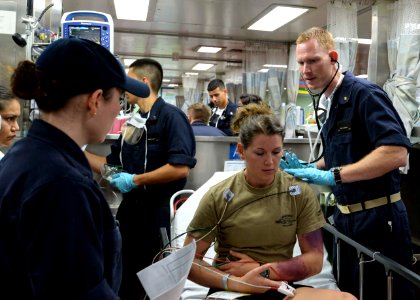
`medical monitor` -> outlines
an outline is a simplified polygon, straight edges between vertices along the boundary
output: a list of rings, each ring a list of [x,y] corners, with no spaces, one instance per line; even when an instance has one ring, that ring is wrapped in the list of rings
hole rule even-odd
[[[107,30],[107,26],[102,29],[100,26],[82,25],[68,25],[68,32],[69,36],[70,36],[87,39],[95,42],[99,44],[101,44],[101,30],[106,30]]]
[[[112,52],[113,52],[113,23],[111,15],[93,11],[75,11],[73,12],[65,13],[62,18],[61,22],[62,28],[62,38],[74,37],[87,39],[95,42],[103,46]]]

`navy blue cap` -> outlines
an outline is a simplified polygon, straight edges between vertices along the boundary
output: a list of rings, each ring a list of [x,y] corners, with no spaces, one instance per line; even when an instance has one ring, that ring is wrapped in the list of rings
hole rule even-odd
[[[60,94],[69,97],[94,91],[96,89],[107,89],[116,87],[142,98],[148,97],[150,93],[148,86],[142,82],[131,78],[127,76],[122,65],[114,55],[106,48],[96,43],[86,39],[78,38],[64,38],[51,43],[40,55],[36,62],[37,68],[48,74],[51,80],[60,82]]]

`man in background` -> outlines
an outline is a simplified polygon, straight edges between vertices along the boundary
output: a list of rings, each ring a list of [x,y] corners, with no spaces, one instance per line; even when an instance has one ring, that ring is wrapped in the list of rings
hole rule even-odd
[[[209,125],[215,127],[219,129],[229,136],[233,135],[230,126],[237,109],[237,105],[229,100],[228,97],[227,90],[223,81],[219,79],[214,79],[209,82],[207,89],[209,94],[210,101],[214,103],[215,107],[213,108],[210,120]]]
[[[211,109],[206,105],[200,102],[194,103],[188,107],[187,112],[187,116],[189,120],[193,130],[195,136],[226,136],[226,134],[222,131],[217,128],[208,125],[211,113]]]
[[[145,83],[150,89],[150,97],[142,98],[127,93],[129,103],[136,103],[139,107],[138,113],[145,122],[145,127],[143,133],[138,141],[132,145],[126,138],[128,133],[123,131],[119,138],[111,147],[111,154],[106,157],[99,157],[86,152],[93,171],[100,172],[100,168],[106,163],[114,165],[121,165],[124,172],[115,174],[109,182],[123,193],[123,199],[118,209],[116,217],[119,222],[123,241],[122,248],[123,276],[119,294],[122,300],[142,300],[145,296],[145,292],[136,274],[151,264],[162,248],[162,239],[159,228],[166,228],[169,237],[170,215],[169,200],[174,193],[184,188],[190,169],[196,165],[195,152],[195,139],[190,125],[184,113],[176,107],[164,101],[158,94],[162,83],[163,71],[159,62],[151,59],[139,59],[132,63],[129,68],[128,76]]]

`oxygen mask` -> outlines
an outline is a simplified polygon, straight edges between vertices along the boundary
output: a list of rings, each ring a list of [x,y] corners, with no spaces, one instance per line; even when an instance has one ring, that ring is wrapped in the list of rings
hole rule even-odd
[[[136,113],[126,122],[125,127],[123,130],[123,138],[125,142],[131,145],[133,145],[139,142],[142,136],[144,131],[147,130],[146,125],[147,118],[143,118],[139,115],[141,114]]]

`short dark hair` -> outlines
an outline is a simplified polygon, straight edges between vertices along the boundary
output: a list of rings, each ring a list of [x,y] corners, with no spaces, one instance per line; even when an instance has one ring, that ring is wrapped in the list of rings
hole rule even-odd
[[[129,67],[134,69],[134,72],[138,78],[147,77],[150,81],[152,90],[157,94],[160,89],[162,84],[163,76],[163,70],[161,64],[155,60],[147,58],[138,59],[133,62]]]
[[[225,85],[223,81],[219,79],[214,79],[210,81],[207,88],[207,91],[212,91],[218,88],[223,89],[225,89]]]
[[[260,96],[253,94],[244,94],[240,96],[241,103],[244,105],[246,105],[250,103],[262,104],[263,102],[262,98]]]

